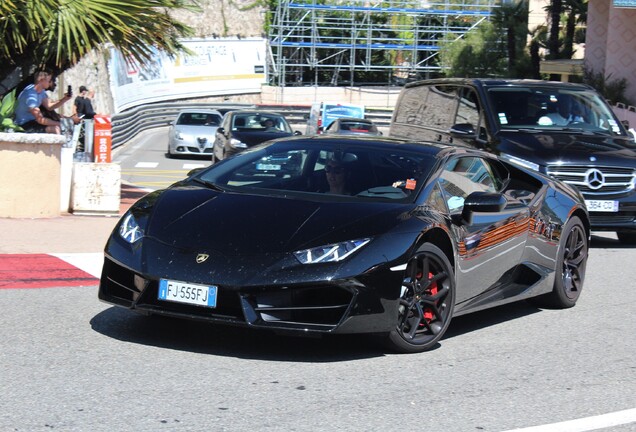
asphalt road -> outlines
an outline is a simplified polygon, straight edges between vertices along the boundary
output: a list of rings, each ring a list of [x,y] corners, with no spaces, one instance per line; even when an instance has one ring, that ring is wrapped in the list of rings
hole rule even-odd
[[[596,430],[627,432],[636,430],[636,291],[634,284],[636,248],[623,248],[611,233],[594,235],[584,290],[576,307],[566,310],[540,310],[524,302],[457,318],[437,348],[422,354],[403,355],[384,352],[370,339],[353,336],[305,339],[158,317],[144,317],[97,301],[97,287],[0,290],[0,327],[2,334],[0,341],[0,431],[362,431],[396,431],[413,430],[501,432],[544,425],[531,431],[573,431]],[[140,147],[137,153],[127,148],[131,161],[141,162],[157,151]]]

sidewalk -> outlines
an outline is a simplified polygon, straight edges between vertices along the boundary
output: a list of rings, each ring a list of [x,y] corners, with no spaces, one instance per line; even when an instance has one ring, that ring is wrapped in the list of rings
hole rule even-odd
[[[89,253],[101,253],[110,234],[120,216],[84,216],[74,215],[69,213],[53,218],[23,219],[0,218],[0,230],[1,234],[0,247],[0,254],[40,254]],[[120,215],[123,215],[128,208],[148,191],[130,185],[121,184]]]

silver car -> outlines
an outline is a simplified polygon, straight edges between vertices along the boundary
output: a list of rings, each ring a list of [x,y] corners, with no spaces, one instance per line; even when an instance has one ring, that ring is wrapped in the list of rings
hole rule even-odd
[[[222,120],[222,116],[220,112],[216,110],[196,110],[190,109],[180,111],[176,118],[170,125],[169,134],[167,157],[171,158],[178,155],[198,156],[207,155],[211,155],[214,141],[215,133]]]

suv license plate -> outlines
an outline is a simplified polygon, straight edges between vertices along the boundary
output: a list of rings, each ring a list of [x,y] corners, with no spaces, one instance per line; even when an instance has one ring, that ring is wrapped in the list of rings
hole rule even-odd
[[[161,279],[159,284],[158,299],[176,302],[196,305],[215,308],[216,304],[218,287],[193,284],[171,280]]]
[[[619,201],[603,200],[585,200],[585,203],[589,212],[618,212],[619,208]]]

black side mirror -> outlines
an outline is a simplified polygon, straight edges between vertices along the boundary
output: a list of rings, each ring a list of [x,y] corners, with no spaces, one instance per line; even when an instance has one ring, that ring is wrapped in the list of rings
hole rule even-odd
[[[293,135],[296,136],[302,135],[303,134],[299,131],[294,131]]]
[[[451,127],[449,131],[450,135],[454,137],[461,138],[477,138],[477,133],[473,125],[469,123],[459,123],[461,124],[456,124]]]
[[[205,167],[199,167],[191,170],[187,173],[187,177],[189,177],[205,169]]]
[[[629,129],[630,127],[630,125],[629,120],[621,120],[621,124],[626,128],[624,129]]]
[[[223,127],[218,127],[220,128],[217,128],[216,132],[220,134],[225,134],[225,131]]]
[[[475,213],[495,213],[500,212],[505,208],[507,201],[503,194],[499,193],[483,192],[473,192],[465,199],[461,216],[464,223],[471,226],[473,222],[473,217]]]

